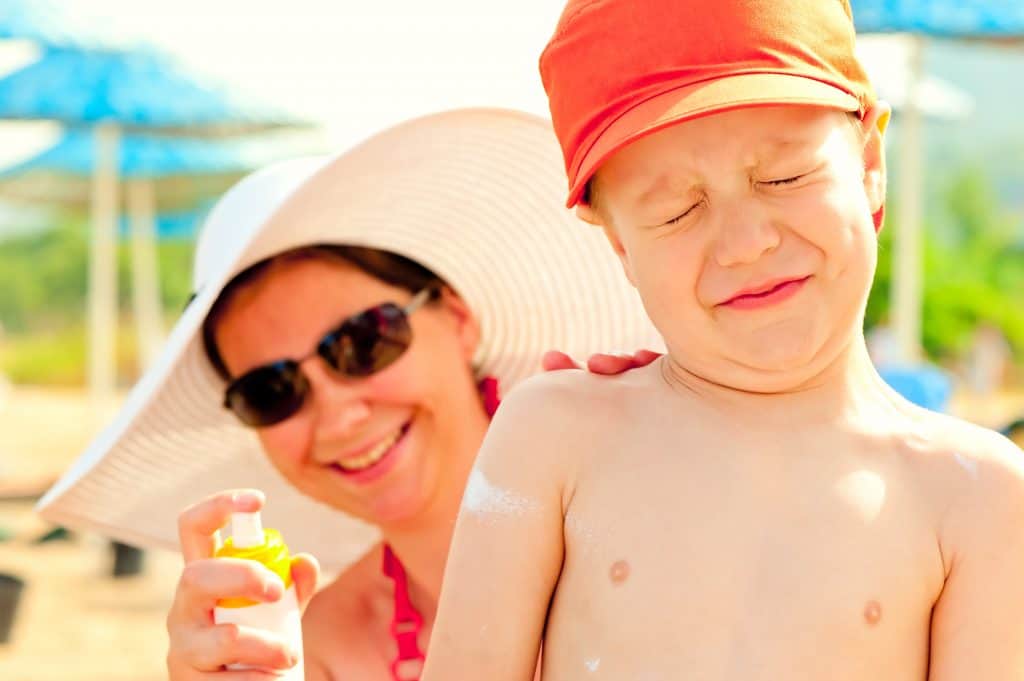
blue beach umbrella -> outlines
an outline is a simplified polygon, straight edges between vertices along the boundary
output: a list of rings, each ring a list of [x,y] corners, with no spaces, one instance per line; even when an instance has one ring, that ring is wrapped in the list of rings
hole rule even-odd
[[[1024,3],[1012,0],[850,0],[858,33],[906,33],[912,36],[910,93],[901,113],[901,145],[900,214],[895,235],[892,298],[892,317],[904,360],[909,363],[919,361],[921,354],[922,272],[921,242],[923,193],[922,112],[915,104],[916,96],[924,81],[923,62],[926,40],[930,37],[1012,44],[1024,41]]]
[[[0,0],[0,39],[26,40],[42,46],[63,47],[77,47],[83,49],[101,49],[112,48],[121,43],[100,29],[99,19],[70,11],[67,4],[60,4],[47,0]]]
[[[1011,0],[852,0],[852,6],[858,31],[870,33],[915,33],[929,36],[961,39],[1004,40],[1021,40],[1024,36],[1024,4]]]
[[[130,134],[123,137],[120,150],[118,171],[121,176],[128,178],[152,178],[188,174],[208,174],[224,172],[242,172],[275,159],[288,149],[285,145],[263,136],[238,137],[213,140],[178,136],[161,136]],[[56,144],[36,156],[0,172],[0,177],[41,169],[52,169],[71,174],[85,176],[91,174],[95,160],[96,148],[95,139],[88,130],[72,128],[68,130]],[[289,138],[282,138],[286,144]]]
[[[117,176],[128,182],[148,182],[152,184],[157,212],[180,211],[219,195],[244,174],[253,169],[282,158],[312,151],[297,137],[290,135],[266,135],[212,139],[128,134],[121,137],[116,167]],[[57,143],[33,157],[0,170],[0,197],[26,202],[54,203],[75,208],[88,206],[91,190],[91,180],[98,153],[96,138],[88,129],[69,129]]]
[[[0,79],[0,118],[20,120],[54,120],[69,125],[114,124],[123,131],[137,129],[195,135],[237,134],[284,127],[301,127],[304,122],[288,113],[236,96],[221,86],[190,72],[169,56],[153,50],[114,51],[46,48],[38,60]]]

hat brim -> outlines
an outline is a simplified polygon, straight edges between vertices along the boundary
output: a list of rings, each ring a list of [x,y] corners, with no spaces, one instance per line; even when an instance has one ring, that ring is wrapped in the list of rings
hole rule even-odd
[[[861,110],[861,102],[851,94],[828,83],[797,75],[774,73],[753,73],[729,76],[668,90],[638,104],[607,124],[604,130],[597,135],[593,144],[570,171],[571,185],[566,205],[571,208],[579,203],[587,184],[602,164],[618,151],[637,140],[674,124],[736,109],[791,105],[814,106],[852,112]]]
[[[203,229],[234,229],[239,238],[227,241],[236,251],[210,260],[218,263],[171,333],[159,360],[134,388],[118,416],[38,504],[37,510],[48,520],[74,528],[87,529],[142,546],[177,548],[177,516],[186,506],[224,489],[250,486],[266,491],[265,525],[281,530],[293,551],[312,551],[328,571],[339,571],[359,556],[376,537],[374,529],[301,494],[273,468],[254,435],[222,407],[224,383],[211,367],[202,348],[201,325],[224,285],[249,265],[282,252],[313,243],[349,244],[387,250],[415,259],[442,277],[462,296],[480,323],[482,340],[475,361],[483,373],[497,377],[504,390],[538,370],[543,351],[556,348],[579,356],[603,350],[663,346],[601,232],[581,224],[562,205],[563,172],[558,146],[549,123],[538,117],[511,111],[476,109],[436,114],[391,128],[323,165],[284,199],[270,218],[253,227],[229,219]]]

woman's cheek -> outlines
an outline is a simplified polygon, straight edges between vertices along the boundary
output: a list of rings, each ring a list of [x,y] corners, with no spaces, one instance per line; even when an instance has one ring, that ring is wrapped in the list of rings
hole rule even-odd
[[[264,450],[268,455],[275,466],[283,471],[293,470],[300,466],[306,458],[304,453],[310,450],[309,444],[312,440],[308,419],[301,415],[297,415],[279,424],[258,430],[258,435]]]

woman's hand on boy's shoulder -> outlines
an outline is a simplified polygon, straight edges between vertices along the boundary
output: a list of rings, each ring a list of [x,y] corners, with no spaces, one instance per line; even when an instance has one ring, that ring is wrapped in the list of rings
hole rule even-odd
[[[619,354],[605,353],[597,353],[590,356],[587,361],[585,368],[591,373],[603,375],[617,375],[630,370],[646,366],[662,355],[653,351],[641,349],[632,354],[624,353]],[[546,353],[542,360],[542,366],[545,371],[556,371],[570,369],[583,369],[584,367],[563,352],[553,350]]]

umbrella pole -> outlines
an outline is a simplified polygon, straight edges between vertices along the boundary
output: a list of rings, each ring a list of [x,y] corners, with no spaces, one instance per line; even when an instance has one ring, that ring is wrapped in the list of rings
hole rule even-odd
[[[108,406],[113,397],[116,383],[116,365],[115,361],[117,314],[116,224],[118,208],[118,174],[120,135],[116,125],[103,123],[95,127],[96,158],[92,184],[88,306],[88,386],[93,407],[102,409]]]
[[[127,183],[127,195],[131,220],[132,288],[133,308],[141,369],[148,369],[156,359],[163,341],[163,326],[155,227],[155,200],[152,182],[148,179],[140,179]]]
[[[901,127],[900,180],[900,213],[894,236],[894,263],[891,305],[895,330],[903,361],[913,364],[921,360],[922,316],[922,229],[923,177],[922,173],[923,133],[922,116],[918,101],[919,87],[923,77],[923,59],[924,45],[922,37],[912,36],[911,40],[910,79]]]

